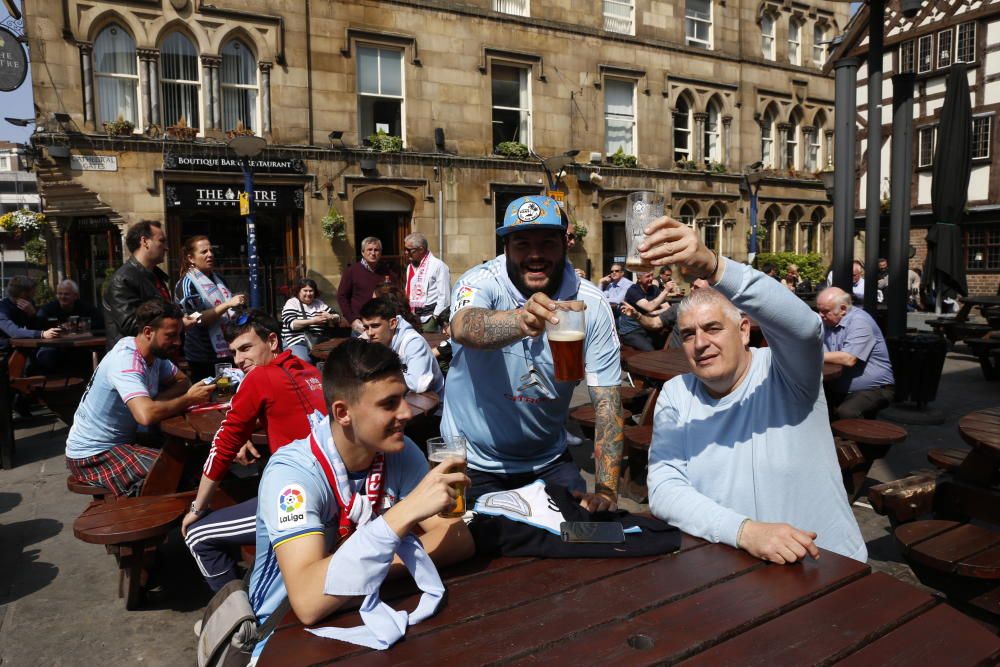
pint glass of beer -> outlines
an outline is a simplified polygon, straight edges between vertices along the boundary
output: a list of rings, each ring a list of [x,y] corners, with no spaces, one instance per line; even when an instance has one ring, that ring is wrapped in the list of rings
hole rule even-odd
[[[646,272],[651,271],[653,267],[645,262],[639,254],[638,248],[645,240],[645,228],[654,220],[664,215],[664,208],[665,200],[664,196],[648,191],[631,192],[627,197],[626,218],[626,269],[635,272]]]
[[[554,315],[560,320],[558,324],[546,323],[546,332],[553,360],[555,380],[559,382],[574,382],[584,379],[584,366],[585,312],[586,304],[582,301],[556,301]]]
[[[466,440],[464,436],[442,436],[428,439],[427,444],[429,460],[434,467],[449,459],[461,459],[461,465],[454,466],[447,472],[466,472]],[[453,507],[438,515],[445,518],[461,517],[465,514],[466,508],[465,496],[466,492],[465,483],[456,483],[454,487],[458,493]]]

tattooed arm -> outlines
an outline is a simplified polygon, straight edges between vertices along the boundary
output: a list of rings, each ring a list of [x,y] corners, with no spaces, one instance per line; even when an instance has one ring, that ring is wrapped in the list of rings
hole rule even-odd
[[[471,348],[488,349],[500,349],[527,336],[536,337],[544,332],[546,319],[554,319],[552,300],[547,296],[541,292],[533,294],[523,308],[503,311],[491,310],[480,307],[469,307],[458,310],[451,322],[451,337],[461,344]]]
[[[590,511],[607,510],[616,509],[624,446],[623,429],[623,416],[619,386],[601,387],[589,386],[591,400],[596,412],[595,425],[594,455],[595,461],[595,493],[585,495],[581,500],[581,505]]]

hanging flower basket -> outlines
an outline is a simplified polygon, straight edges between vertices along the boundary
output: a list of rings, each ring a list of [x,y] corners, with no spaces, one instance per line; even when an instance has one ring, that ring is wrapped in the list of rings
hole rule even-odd
[[[32,236],[41,232],[46,222],[46,218],[44,214],[25,209],[14,210],[0,216],[0,230],[12,233],[19,237],[28,236]]]
[[[347,236],[346,223],[344,218],[335,208],[331,207],[327,214],[321,219],[321,228],[323,236],[327,239],[332,241],[334,240],[347,241]]]

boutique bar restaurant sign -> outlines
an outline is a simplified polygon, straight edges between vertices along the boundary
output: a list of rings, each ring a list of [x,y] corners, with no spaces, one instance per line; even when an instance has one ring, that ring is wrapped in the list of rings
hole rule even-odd
[[[27,74],[27,55],[23,46],[16,35],[6,28],[0,27],[0,92],[9,92],[18,89],[23,83]]]
[[[167,153],[164,157],[164,168],[168,170],[225,172],[242,172],[241,161],[232,155],[183,154]],[[260,157],[250,160],[250,166],[254,173],[304,174],[306,170],[304,162],[298,159]]]
[[[214,208],[229,209],[238,212],[242,186],[233,184],[167,184],[165,188],[166,208]],[[254,204],[257,209],[276,210],[304,210],[304,192],[301,187],[291,186],[277,186],[257,185],[254,191]]]

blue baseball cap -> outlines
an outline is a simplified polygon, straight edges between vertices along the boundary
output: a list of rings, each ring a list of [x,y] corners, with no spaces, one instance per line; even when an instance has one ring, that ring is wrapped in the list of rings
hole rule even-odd
[[[566,227],[559,204],[553,199],[547,196],[536,195],[517,198],[509,204],[505,213],[503,225],[497,228],[497,236],[504,237],[516,231],[526,231],[538,229],[557,229],[564,232]]]

